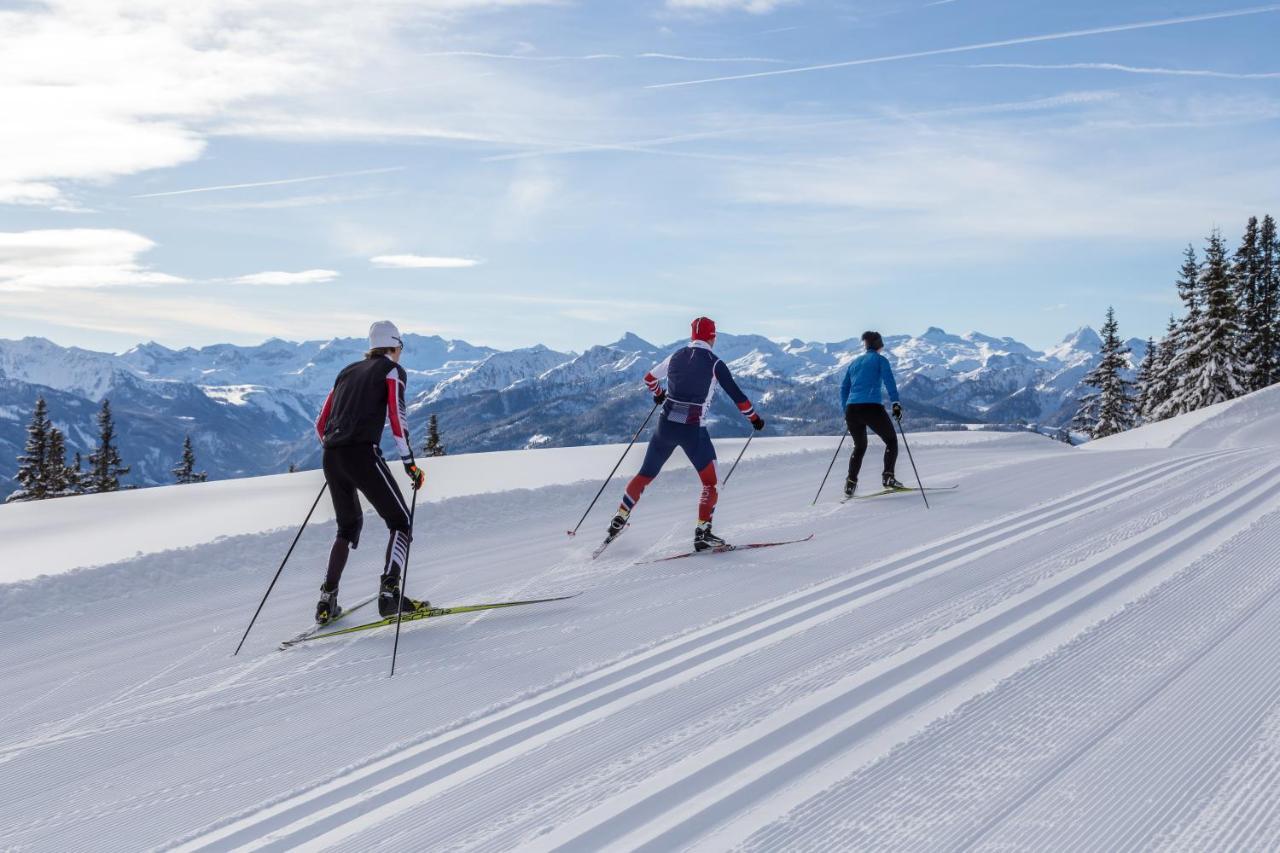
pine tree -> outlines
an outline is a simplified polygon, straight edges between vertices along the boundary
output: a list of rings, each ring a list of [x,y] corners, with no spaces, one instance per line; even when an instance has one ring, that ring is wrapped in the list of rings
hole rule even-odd
[[[1280,381],[1280,239],[1277,235],[1276,221],[1268,214],[1263,220],[1259,234],[1259,272],[1255,326],[1257,330],[1250,355],[1253,369],[1251,387],[1256,390]]]
[[[189,432],[184,439],[181,461],[171,470],[178,484],[185,484],[203,482],[207,481],[207,472],[195,472],[195,456]]]
[[[427,457],[434,457],[446,455],[446,451],[441,442],[439,433],[437,417],[435,414],[430,414],[428,422],[427,434],[423,449],[423,455]]]
[[[1138,422],[1144,423],[1152,419],[1152,414],[1158,401],[1159,387],[1158,369],[1159,359],[1158,346],[1150,336],[1147,341],[1146,352],[1136,376],[1136,384],[1138,392],[1135,404],[1135,412]]]
[[[1247,367],[1239,352],[1239,328],[1225,243],[1216,229],[1208,240],[1204,267],[1199,282],[1200,292],[1197,298],[1200,308],[1186,346],[1175,355],[1171,370],[1177,381],[1172,397],[1179,413],[1192,411],[1237,397],[1246,392]]]
[[[1269,318],[1264,319],[1260,306],[1263,288],[1263,264],[1257,217],[1250,217],[1240,245],[1235,252],[1231,273],[1236,312],[1239,322],[1240,350],[1241,359],[1247,367],[1246,390],[1256,390],[1264,385],[1255,385],[1258,376],[1253,366],[1260,360],[1261,349],[1270,347],[1269,336],[1265,336],[1264,329],[1269,326]]]
[[[81,454],[78,450],[74,455],[73,463],[67,467],[67,475],[70,494],[84,494],[87,490],[87,485],[85,472],[83,471]]]
[[[65,438],[62,432],[55,428],[51,428],[49,434],[49,440],[46,458],[46,470],[48,497],[62,497],[73,493],[70,469],[66,462]]]
[[[116,491],[120,489],[120,477],[128,473],[130,469],[122,466],[118,449],[114,443],[114,426],[110,409],[109,400],[104,399],[97,421],[100,430],[99,445],[89,457],[90,469],[86,478],[86,490],[95,493]]]
[[[296,463],[290,460],[287,471],[289,473],[295,473],[298,469]]]
[[[49,433],[52,427],[47,415],[47,404],[43,397],[37,397],[31,421],[27,429],[28,435],[23,454],[17,457],[19,465],[15,478],[20,487],[8,497],[6,502],[40,500],[48,497],[48,486],[47,465],[49,442]]]
[[[1157,345],[1157,359],[1154,365],[1153,383],[1148,402],[1147,421],[1155,421],[1169,417],[1171,406],[1169,402],[1173,394],[1177,377],[1171,372],[1178,340],[1178,324],[1174,316],[1170,315],[1165,335]]]
[[[1113,308],[1109,307],[1101,332],[1102,344],[1099,363],[1084,377],[1083,383],[1098,390],[1080,399],[1080,407],[1071,425],[1089,433],[1095,440],[1133,428],[1134,423],[1134,399],[1131,392],[1133,383],[1123,378],[1121,371],[1129,367],[1128,356],[1130,352],[1120,338]]]

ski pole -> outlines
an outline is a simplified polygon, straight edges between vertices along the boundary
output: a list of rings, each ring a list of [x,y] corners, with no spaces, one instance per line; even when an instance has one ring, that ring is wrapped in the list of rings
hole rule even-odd
[[[409,564],[409,553],[414,530],[413,521],[416,510],[416,499],[419,488],[415,488],[411,502],[410,521],[410,533],[409,540],[406,544],[404,570],[400,590],[401,598],[405,597],[404,593],[407,588],[407,583]],[[397,602],[397,613],[396,630],[390,674],[389,678],[394,676],[396,660],[398,651],[398,643],[403,612],[400,602]]]
[[[810,506],[815,505],[821,493],[838,457],[844,441],[848,433],[843,433],[840,440],[831,462],[823,478],[818,491]]]
[[[578,530],[622,463],[627,454],[651,419],[660,404],[655,402],[644,422],[633,436],[614,468],[605,480],[597,494],[573,529],[566,533],[570,536],[575,536]]]
[[[754,428],[752,432],[748,437],[729,472],[727,473],[721,486],[721,488],[727,487],[730,478],[751,442],[755,434]]]
[[[916,478],[919,489],[927,509],[930,508],[927,500],[927,496],[923,486],[906,438],[905,431],[902,426],[900,417],[895,418],[906,449]]]
[[[328,485],[326,480],[306,516],[269,586],[234,652],[233,656],[238,655],[248,635],[284,568],[303,532],[316,508]]]

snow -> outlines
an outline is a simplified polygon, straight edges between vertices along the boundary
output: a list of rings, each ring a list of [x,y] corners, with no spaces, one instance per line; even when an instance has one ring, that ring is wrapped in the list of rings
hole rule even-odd
[[[395,678],[388,679],[391,634],[377,631],[277,651],[276,642],[307,626],[333,530],[323,501],[238,658],[230,654],[320,485],[316,472],[0,507],[0,564],[3,568],[0,679],[0,849],[846,850],[1273,849],[1279,844],[1280,673],[1274,627],[1280,619],[1280,388],[1203,413],[1076,449],[1029,433],[951,432],[910,435],[915,461],[927,482],[961,486],[930,497],[931,510],[912,494],[838,504],[841,460],[816,507],[810,504],[838,438],[756,439],[721,497],[716,529],[734,542],[815,536],[801,545],[650,563],[687,547],[700,484],[678,454],[636,507],[630,529],[595,563],[587,558],[641,453],[635,449],[576,539],[566,537],[621,447],[542,449],[428,459],[427,504],[418,509],[408,588],[443,605],[580,592],[572,601],[405,624]],[[342,584],[346,602],[374,591],[383,541],[373,516]],[[39,559],[58,573],[36,578],[25,566]],[[863,477],[875,474],[879,454],[873,438]],[[719,442],[722,461],[742,444]]]

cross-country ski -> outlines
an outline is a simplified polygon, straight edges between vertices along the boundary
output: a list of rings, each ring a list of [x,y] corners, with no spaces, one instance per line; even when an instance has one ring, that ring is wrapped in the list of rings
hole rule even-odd
[[[931,493],[935,492],[956,491],[959,487],[958,483],[945,486],[931,486],[922,488],[901,486],[893,488],[881,489],[871,492],[861,494],[857,493],[842,498],[842,503],[850,500],[870,498],[923,491]]]
[[[576,597],[579,593],[545,598],[443,607],[426,606],[401,614],[399,618],[401,622],[410,622],[451,615],[569,600]],[[328,631],[321,631],[299,636],[283,643],[287,646],[310,640],[317,640],[337,636],[342,636],[384,627],[394,627],[397,623],[397,617],[393,616],[372,622]]]
[[[732,544],[728,543],[708,549],[689,551],[644,561],[640,564],[663,562],[695,556],[719,554],[731,552],[776,547],[810,541],[815,534],[810,534],[801,538],[781,541],[748,543],[744,544]]]

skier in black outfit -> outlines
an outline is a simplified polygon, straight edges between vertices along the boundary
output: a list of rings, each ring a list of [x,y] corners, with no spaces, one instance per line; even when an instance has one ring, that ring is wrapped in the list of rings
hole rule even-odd
[[[317,420],[315,429],[323,445],[323,467],[335,511],[338,528],[316,612],[316,623],[324,625],[343,613],[337,602],[338,587],[350,550],[358,546],[364,516],[357,492],[365,496],[390,530],[379,594],[379,611],[384,618],[430,605],[410,599],[401,594],[400,580],[412,536],[410,511],[381,454],[380,445],[385,421],[389,420],[401,461],[415,491],[422,486],[425,476],[413,457],[407,428],[405,402],[406,371],[398,363],[404,346],[398,329],[389,321],[374,322],[369,331],[370,349],[363,360],[347,366],[338,375]]]
[[[841,401],[844,408],[846,424],[854,442],[844,492],[846,498],[853,497],[862,462],[868,446],[867,429],[871,428],[885,444],[882,484],[885,489],[900,489],[905,487],[895,478],[895,468],[898,451],[897,438],[892,424],[882,404],[882,385],[888,391],[894,418],[900,419],[902,410],[892,368],[887,358],[881,354],[885,342],[879,332],[867,331],[861,337],[867,351],[853,360],[846,371],[841,388]]]

